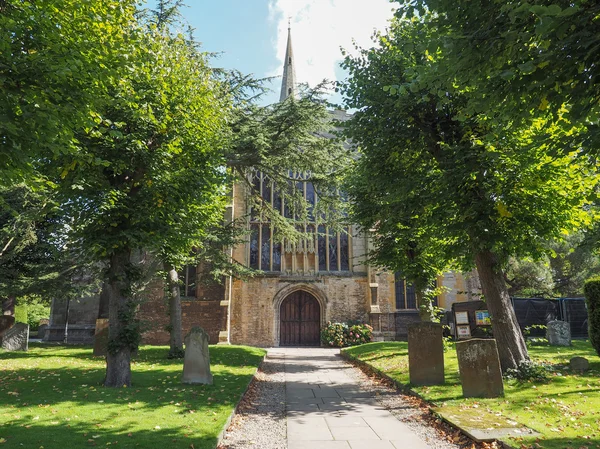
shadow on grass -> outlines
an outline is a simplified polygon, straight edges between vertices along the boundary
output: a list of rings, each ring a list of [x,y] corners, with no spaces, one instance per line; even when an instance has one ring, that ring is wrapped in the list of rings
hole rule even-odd
[[[132,388],[106,388],[101,385],[105,372],[104,359],[91,357],[91,348],[55,347],[36,348],[28,354],[9,354],[0,360],[0,368],[5,368],[0,379],[0,437],[6,440],[4,447],[51,448],[61,449],[111,445],[118,440],[118,447],[144,448],[151,447],[213,448],[227,418],[241,397],[261,360],[263,352],[255,348],[215,346],[210,348],[214,385],[181,385],[183,359],[166,359],[168,348],[142,347],[139,356],[132,364]]]
[[[65,423],[44,425],[40,424],[9,426],[2,429],[2,437],[7,441],[2,447],[9,448],[15,447],[55,449],[99,447],[106,447],[115,445],[119,448],[133,449],[154,448],[181,448],[212,449],[217,445],[218,434],[206,435],[191,437],[185,433],[185,429],[161,429],[145,430],[135,430],[122,426],[113,426],[109,428],[92,428],[86,423],[73,424]]]

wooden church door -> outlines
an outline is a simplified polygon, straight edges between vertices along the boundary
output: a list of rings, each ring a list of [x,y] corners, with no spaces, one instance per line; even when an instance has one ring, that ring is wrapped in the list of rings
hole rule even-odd
[[[280,346],[320,346],[320,307],[318,301],[310,293],[303,291],[296,291],[288,296],[282,303],[280,311]]]

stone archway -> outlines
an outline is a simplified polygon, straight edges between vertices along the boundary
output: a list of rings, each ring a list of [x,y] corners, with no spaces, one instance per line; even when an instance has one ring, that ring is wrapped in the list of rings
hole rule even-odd
[[[325,323],[325,306],[326,302],[325,295],[317,288],[311,285],[292,285],[284,288],[277,293],[273,301],[274,311],[274,334],[276,346],[320,346],[320,331]]]

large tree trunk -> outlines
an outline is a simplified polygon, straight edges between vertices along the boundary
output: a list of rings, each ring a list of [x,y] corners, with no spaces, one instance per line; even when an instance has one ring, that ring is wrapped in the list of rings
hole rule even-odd
[[[123,340],[126,330],[134,318],[132,313],[134,306],[131,292],[128,268],[130,261],[130,251],[122,251],[111,256],[108,272],[108,276],[109,318],[109,346],[106,359],[107,363],[106,375],[104,385],[108,387],[122,387],[131,385],[131,358],[132,346]]]
[[[168,280],[169,302],[170,326],[170,344],[169,357],[179,358],[183,355],[182,321],[182,316],[180,290],[180,286],[177,271],[170,265],[166,265],[165,267],[168,272],[167,276]]]
[[[420,320],[423,322],[431,322],[433,318],[432,316],[431,309],[428,299],[426,297],[424,289],[419,287],[415,286],[416,299],[416,303],[419,314]]]
[[[530,359],[523,336],[520,331],[513,307],[509,297],[502,270],[494,253],[487,251],[481,251],[474,256],[484,296],[490,315],[494,337],[497,343],[501,366],[503,372],[510,368],[517,368],[520,362]]]

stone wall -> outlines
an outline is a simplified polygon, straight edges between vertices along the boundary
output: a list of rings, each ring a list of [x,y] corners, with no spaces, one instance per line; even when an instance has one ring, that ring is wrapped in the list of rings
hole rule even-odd
[[[318,300],[321,306],[321,322],[323,326],[329,321],[368,320],[369,307],[366,300],[368,287],[367,276],[325,275],[310,277],[263,276],[244,281],[237,280],[233,282],[231,312],[231,342],[235,344],[247,344],[261,346],[278,346],[279,310],[281,303],[288,295],[297,290],[306,290]]]
[[[225,329],[226,321],[226,308],[221,306],[221,297],[215,298],[208,294],[209,289],[204,289],[201,297],[210,299],[182,300],[182,327],[184,336],[195,326],[200,326],[208,333],[211,344],[216,344],[219,339],[219,332]],[[167,298],[166,300],[162,281],[158,280],[149,287],[148,300],[141,305],[138,316],[142,320],[145,330],[142,336],[142,344],[169,345],[169,334],[167,327],[169,323]],[[213,294],[222,294],[222,288],[213,290]]]
[[[99,295],[97,295],[75,300],[69,301],[69,313],[68,342],[86,344],[92,343],[95,330],[95,324],[98,313],[99,301]],[[49,341],[63,341],[65,332],[65,321],[67,309],[67,300],[63,299],[53,299],[51,307],[50,323],[47,330],[45,339]]]

